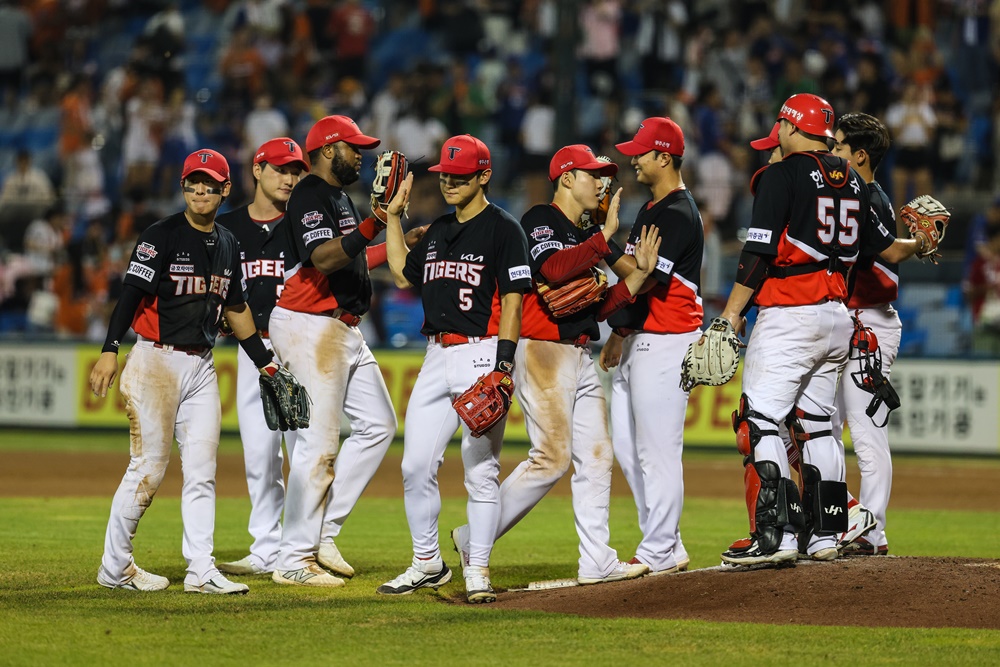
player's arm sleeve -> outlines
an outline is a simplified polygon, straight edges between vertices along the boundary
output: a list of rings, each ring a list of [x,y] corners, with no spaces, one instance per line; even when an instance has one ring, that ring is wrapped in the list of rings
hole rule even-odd
[[[766,277],[769,264],[769,258],[755,253],[744,248],[740,256],[735,282],[751,289],[756,290]]]
[[[547,282],[560,283],[575,277],[597,264],[611,253],[603,234],[598,233],[593,235],[581,244],[564,248],[551,254],[540,267],[541,275]]]
[[[868,255],[879,255],[893,244],[896,238],[883,223],[875,209],[869,203],[862,201],[861,206],[862,211],[867,210],[868,214],[858,221],[861,227],[861,254]]]
[[[496,226],[494,240],[497,250],[496,258],[497,262],[497,274],[498,290],[501,295],[514,292],[525,293],[532,289],[532,276],[529,258],[527,238],[522,227],[513,220],[509,222],[502,220]]]
[[[166,235],[158,225],[146,230],[140,237],[130,257],[123,281],[124,286],[131,285],[149,294],[155,294],[162,270],[163,262],[169,252]]]
[[[231,280],[225,300],[225,306],[232,306],[241,303],[245,303],[248,299],[248,292],[246,280],[243,274],[238,242],[234,242],[235,248],[230,264]]]
[[[656,224],[660,231],[661,243],[656,260],[656,265],[650,277],[665,285],[669,285],[676,263],[690,246],[694,242],[693,231],[690,224],[673,224],[665,215],[661,215],[651,224]],[[684,219],[672,221],[683,223],[688,222]],[[633,229],[633,235],[637,234],[639,230]],[[630,237],[630,244],[636,241]],[[647,285],[651,284],[647,280]]]
[[[387,259],[387,251],[385,242],[379,244],[369,245],[366,249],[366,254],[369,270],[376,268],[386,263]]]
[[[112,352],[117,354],[121,341],[130,327],[140,302],[147,295],[140,287],[126,283],[123,287],[122,292],[110,318],[107,336],[101,352]]]
[[[754,202],[751,220],[744,249],[762,256],[776,256],[782,232],[789,219],[793,186],[790,169],[781,163],[777,163],[764,171],[760,178]]]

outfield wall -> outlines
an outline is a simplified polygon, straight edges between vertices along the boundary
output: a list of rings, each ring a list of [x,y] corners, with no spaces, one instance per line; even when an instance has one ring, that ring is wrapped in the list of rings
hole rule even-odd
[[[895,451],[1000,454],[1000,364],[993,362],[898,360],[892,370],[892,380],[904,407],[894,412],[890,421],[890,440]],[[117,382],[106,399],[95,398],[88,388],[89,371],[100,355],[98,345],[23,344],[0,343],[0,426],[79,427],[125,427],[127,422]],[[687,416],[685,442],[691,444],[734,447],[729,417],[740,396],[740,376],[722,387],[697,387],[692,393]],[[407,402],[424,356],[421,350],[377,350],[376,354],[396,410],[402,432]],[[236,347],[227,345],[214,351],[222,401],[223,430],[236,433]],[[526,441],[523,416],[515,404],[506,430],[510,441]]]

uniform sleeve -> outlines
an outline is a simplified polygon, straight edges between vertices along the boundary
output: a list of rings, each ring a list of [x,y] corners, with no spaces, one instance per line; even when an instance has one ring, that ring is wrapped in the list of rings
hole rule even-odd
[[[858,221],[861,225],[861,239],[860,255],[878,255],[890,246],[895,241],[895,237],[888,229],[880,218],[874,206],[868,206],[869,215],[867,221]]]
[[[246,280],[242,270],[242,263],[240,260],[240,247],[238,241],[234,238],[234,249],[230,261],[230,272],[231,280],[225,301],[225,306],[233,306],[247,301],[248,297]]]
[[[428,240],[430,235],[428,230],[417,244],[410,251],[407,255],[405,265],[403,269],[403,275],[408,281],[418,289],[422,287],[423,281],[423,268],[426,261]]]
[[[124,284],[134,286],[151,295],[156,293],[164,261],[168,254],[167,235],[161,225],[154,225],[141,234],[137,243],[131,255],[124,279]]]
[[[761,176],[753,206],[751,222],[747,232],[746,249],[752,253],[764,256],[776,256],[781,235],[790,215],[792,184],[791,173],[782,163],[778,163],[765,170]]]
[[[532,287],[532,274],[529,258],[527,238],[521,226],[512,219],[500,219],[497,223],[494,238],[496,247],[497,273],[498,288],[500,295],[515,292],[528,292]]]
[[[656,266],[651,275],[661,283],[669,285],[677,262],[685,255],[694,238],[692,227],[693,221],[684,216],[681,211],[674,208],[667,208],[653,218],[634,225],[630,234],[629,243],[633,256],[635,245],[640,237],[641,229],[643,225],[655,224],[658,228],[662,240],[657,259]]]
[[[298,201],[295,210],[286,213],[295,244],[303,261],[308,260],[315,248],[339,235],[337,218],[333,217],[327,207],[315,197],[310,196],[303,201]]]

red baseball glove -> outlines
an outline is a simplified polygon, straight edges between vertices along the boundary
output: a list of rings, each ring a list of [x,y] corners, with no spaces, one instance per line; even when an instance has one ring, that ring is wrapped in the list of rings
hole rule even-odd
[[[608,288],[607,276],[599,269],[595,267],[582,276],[557,286],[553,286],[543,283],[537,285],[537,292],[551,314],[556,318],[561,318],[580,311],[604,299]]]
[[[950,220],[951,214],[940,202],[930,195],[920,195],[901,208],[900,214],[907,226],[912,237],[924,236],[924,250],[916,254],[919,259],[929,258],[934,264],[939,255],[937,251],[944,238]]]
[[[400,188],[409,171],[407,158],[402,152],[387,150],[380,154],[375,164],[375,177],[372,184],[371,205],[372,215],[380,222],[383,227],[387,224],[387,207]]]
[[[482,376],[470,388],[453,400],[453,406],[473,437],[480,437],[490,430],[506,415],[509,410],[514,389],[514,384],[512,376],[497,370]]]

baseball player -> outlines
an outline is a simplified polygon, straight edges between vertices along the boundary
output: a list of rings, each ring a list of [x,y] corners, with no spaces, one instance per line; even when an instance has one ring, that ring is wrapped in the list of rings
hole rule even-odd
[[[257,331],[269,349],[268,321],[283,284],[285,254],[290,251],[289,237],[281,227],[287,202],[301,175],[310,171],[299,145],[290,138],[282,137],[265,142],[255,152],[252,169],[255,186],[254,198],[250,203],[218,217],[217,222],[232,232],[240,243],[240,255],[249,303]],[[221,572],[240,575],[271,573],[274,569],[281,533],[281,514],[284,503],[284,480],[281,444],[283,434],[290,457],[298,431],[272,431],[267,427],[261,402],[257,371],[243,349],[238,352],[237,385],[237,412],[244,453],[247,482],[251,505],[248,529],[253,539],[249,555],[234,562],[218,564]]]
[[[403,460],[404,501],[413,544],[414,559],[405,572],[376,589],[383,595],[407,594],[423,587],[439,588],[453,577],[440,554],[438,523],[441,505],[437,476],[448,443],[461,422],[451,402],[484,375],[492,372],[511,376],[521,324],[522,295],[532,288],[525,233],[511,215],[486,199],[492,173],[490,152],[484,142],[468,134],[449,138],[442,147],[440,162],[429,170],[438,174],[444,201],[456,210],[434,220],[421,241],[409,252],[405,245],[398,219],[412,187],[412,173],[388,208],[387,253],[390,268],[398,288],[416,287],[421,294],[425,317],[422,333],[428,337],[426,357],[413,388],[407,410]],[[494,602],[496,598],[489,577],[489,560],[500,516],[499,493],[499,458],[506,419],[481,436],[474,438],[464,426],[461,448],[468,494],[469,562],[464,570],[467,598],[472,603]]]
[[[237,239],[227,230],[215,224],[215,215],[231,188],[229,167],[223,155],[204,148],[189,155],[184,163],[181,180],[186,209],[154,224],[141,235],[131,255],[120,299],[112,315],[106,342],[89,378],[94,394],[104,397],[118,370],[117,355],[120,341],[131,324],[139,337],[123,368],[121,389],[130,423],[131,461],[113,500],[97,582],[104,587],[144,591],[165,590],[169,579],[142,570],[134,563],[132,538],[165,473],[174,437],[178,440],[184,478],[181,505],[184,528],[182,548],[187,564],[184,591],[214,594],[247,593],[248,586],[228,581],[214,565],[213,550],[216,458],[220,435],[221,403],[211,351],[224,314],[245,352],[259,372],[273,375],[279,367],[258,335],[244,295]]]
[[[837,395],[833,433],[843,451],[842,433],[845,416],[849,426],[861,474],[860,496],[858,500],[849,496],[849,513],[853,517],[848,532],[840,538],[839,546],[844,554],[867,555],[884,555],[888,553],[885,525],[892,478],[892,465],[888,440],[887,411],[884,404],[872,418],[865,413],[872,395],[857,387],[850,377],[842,376]],[[877,256],[861,255],[849,275],[847,308],[860,318],[861,322],[875,333],[882,356],[882,373],[888,378],[899,348],[902,324],[892,304],[898,296],[898,266]],[[847,160],[868,185],[873,210],[880,220],[894,224],[896,236],[904,238],[910,236],[906,226],[897,216],[889,199],[875,179],[875,171],[890,145],[888,128],[878,119],[865,113],[849,113],[837,120],[835,131],[833,153]],[[859,537],[870,529],[866,537]]]
[[[652,576],[685,570],[690,560],[678,532],[683,503],[682,449],[684,421],[689,394],[680,387],[681,364],[689,345],[700,338],[703,315],[700,281],[704,236],[700,213],[690,192],[686,189],[681,172],[685,141],[681,128],[669,118],[655,117],[643,120],[633,140],[616,145],[619,151],[630,157],[638,182],[650,188],[651,200],[642,207],[633,226],[625,250],[626,256],[609,264],[620,277],[622,268],[632,265],[641,227],[657,227],[662,241],[653,273],[645,282],[636,301],[608,319],[614,331],[601,355],[602,369],[617,366],[612,382],[611,428],[614,453],[634,494],[642,537],[631,563],[648,565]]]
[[[777,564],[798,559],[797,529],[803,532],[807,555],[819,561],[837,558],[837,535],[847,529],[847,495],[842,458],[831,425],[838,376],[845,366],[853,326],[844,301],[847,296],[846,272],[861,253],[880,255],[888,261],[899,261],[922,249],[925,241],[895,240],[871,211],[869,191],[860,175],[843,159],[830,153],[834,112],[827,101],[812,94],[796,94],[784,102],[777,118],[777,136],[784,159],[767,167],[757,182],[751,225],[739,263],[736,281],[722,315],[740,333],[745,327],[744,311],[755,303],[760,309],[746,352],[741,402],[733,417],[739,451],[744,455],[746,495],[752,537],[735,542],[722,556],[724,562],[737,565]],[[793,413],[792,437],[801,449],[802,495],[789,476],[789,462],[777,425]]]
[[[372,291],[365,249],[382,228],[375,218],[363,219],[344,188],[358,180],[363,150],[377,147],[379,139],[364,135],[350,117],[334,115],[322,118],[309,130],[305,145],[312,171],[297,184],[287,202],[284,229],[289,238],[283,289],[268,323],[274,351],[310,392],[314,405],[310,427],[299,430],[291,457],[281,540],[272,579],[279,584],[331,587],[344,585],[344,580],[323,570],[321,565],[346,577],[354,571],[343,559],[333,541],[382,460],[395,433],[396,418],[382,374],[357,325],[370,306]],[[351,432],[340,447],[341,414],[348,416]]]
[[[654,268],[659,245],[658,230],[653,226],[636,249],[640,267],[608,292],[603,302],[557,319],[545,305],[537,290],[527,293],[523,305],[521,339],[515,358],[515,392],[523,412],[531,445],[527,460],[520,463],[500,487],[500,521],[495,534],[496,540],[517,524],[568,471],[572,460],[574,468],[571,483],[576,527],[580,539],[578,577],[580,584],[594,584],[636,578],[648,572],[648,565],[622,562],[609,544],[610,487],[613,461],[604,391],[590,354],[589,341],[599,339],[598,321],[632,301]],[[570,145],[557,151],[550,162],[549,175],[556,190],[551,204],[533,206],[520,220],[527,237],[534,282],[556,285],[585,274],[613,252],[608,243],[617,231],[620,190],[611,199],[605,225],[580,229],[585,212],[597,209],[602,177],[609,178],[618,172],[617,164],[599,161],[587,145]],[[465,524],[451,532],[455,547],[465,563],[468,554],[469,528]]]

